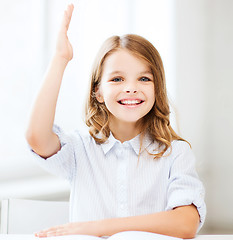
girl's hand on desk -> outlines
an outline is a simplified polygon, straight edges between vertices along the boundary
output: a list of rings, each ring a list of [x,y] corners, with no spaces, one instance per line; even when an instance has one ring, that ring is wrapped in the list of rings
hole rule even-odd
[[[50,229],[43,230],[35,234],[36,237],[50,237],[55,236],[72,235],[81,234],[79,235],[84,235],[101,236],[100,229],[99,224],[98,226],[98,221],[91,221],[89,222],[79,222],[69,223],[62,225],[57,226],[49,228]]]
[[[64,58],[68,61],[70,61],[73,57],[73,49],[71,44],[68,38],[67,33],[71,19],[74,7],[74,5],[73,4],[69,4],[64,12],[63,18],[62,20],[60,29],[58,34],[56,46],[56,55],[57,55]]]

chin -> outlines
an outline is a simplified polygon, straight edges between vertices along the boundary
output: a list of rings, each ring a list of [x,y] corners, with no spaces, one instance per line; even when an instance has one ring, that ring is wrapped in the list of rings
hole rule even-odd
[[[137,118],[132,118],[128,117],[130,118],[126,118],[118,119],[121,121],[125,123],[126,124],[135,124],[139,122],[143,117]]]

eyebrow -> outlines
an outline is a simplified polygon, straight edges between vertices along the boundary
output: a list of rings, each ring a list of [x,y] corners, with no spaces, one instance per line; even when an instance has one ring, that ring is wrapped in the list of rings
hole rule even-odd
[[[139,74],[148,74],[153,75],[152,71],[151,71],[147,70],[149,71],[144,71]]]
[[[120,71],[112,71],[114,72],[110,72],[108,75],[122,74],[124,74],[124,72]],[[148,70],[149,71],[144,71],[139,73],[140,75],[147,74],[153,75],[153,73],[152,72]]]

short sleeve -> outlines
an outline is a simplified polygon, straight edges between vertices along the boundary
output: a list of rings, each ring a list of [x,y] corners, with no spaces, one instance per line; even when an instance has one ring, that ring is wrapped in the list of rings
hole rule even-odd
[[[186,142],[180,141],[176,141],[172,146],[172,151],[173,161],[170,170],[169,182],[168,191],[168,199],[167,203],[166,210],[170,210],[176,208],[174,207],[189,205],[194,204],[199,212],[200,220],[200,224],[198,230],[198,232],[204,223],[206,214],[206,206],[204,200],[205,191],[202,183],[199,178],[195,169],[195,158],[193,153],[190,147]]]
[[[74,176],[74,175],[76,168],[76,163],[74,150],[73,143],[72,135],[66,134],[61,128],[56,125],[53,126],[53,131],[59,138],[61,146],[61,148],[57,153],[46,159],[42,158],[31,149],[32,152],[34,156],[35,161],[44,169],[49,172],[57,176],[62,177],[66,179],[71,182]]]

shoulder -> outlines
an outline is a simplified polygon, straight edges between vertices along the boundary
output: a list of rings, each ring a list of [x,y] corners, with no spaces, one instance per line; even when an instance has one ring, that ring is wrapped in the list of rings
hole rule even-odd
[[[190,144],[188,142],[181,140],[173,140],[171,144],[171,151],[175,151],[176,153],[180,153],[188,151],[192,151]]]
[[[72,135],[74,139],[82,141],[84,143],[89,143],[93,141],[94,140],[92,136],[90,134],[88,130],[88,128],[82,128],[78,129],[75,129],[72,134]]]
[[[191,147],[189,143],[185,141],[179,140],[173,140],[171,143],[171,145],[164,154],[162,158],[167,158],[173,161],[178,158],[186,157],[188,156],[193,157],[193,152]]]
[[[93,138],[89,132],[89,131],[88,127],[77,128],[70,131],[69,132],[57,126],[54,127],[54,132],[58,135],[61,143],[61,146],[64,146],[66,144],[71,144],[72,148],[73,146],[74,151],[82,149],[86,149],[85,151],[91,152],[89,151],[95,151],[95,149],[97,149],[101,148],[102,144],[97,143],[94,138]]]
[[[86,143],[91,142],[93,138],[92,137],[89,133],[88,128],[83,127],[81,128],[68,131],[68,130],[59,126],[55,124],[54,124],[53,128],[54,134],[55,132],[58,136],[62,145],[63,145],[69,142],[74,143],[81,142]]]
[[[83,128],[74,130],[73,134],[72,134],[74,141],[81,141],[82,143],[85,147],[86,148],[92,149],[95,148],[99,148],[101,144],[97,143],[94,138],[93,138],[89,132],[89,129],[87,127]]]
[[[190,164],[191,162],[195,163],[195,157],[192,149],[188,142],[180,140],[174,140],[171,145],[171,148],[168,150],[172,151],[170,153],[170,158],[173,163],[178,162],[182,163],[186,163]]]
[[[192,153],[192,150],[190,145],[188,142],[180,140],[173,140],[171,143],[170,147],[166,150],[162,157],[163,159],[166,158],[173,158],[177,156],[181,155],[185,153]],[[164,150],[165,146],[164,145],[160,145],[158,141],[154,140],[153,139],[147,148],[148,151],[153,154],[156,154]]]

